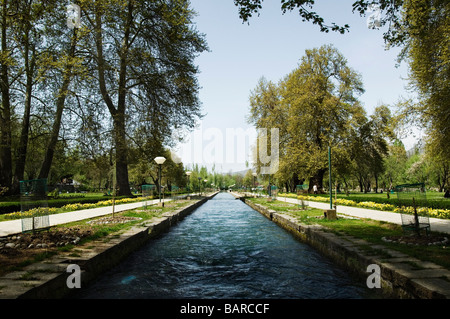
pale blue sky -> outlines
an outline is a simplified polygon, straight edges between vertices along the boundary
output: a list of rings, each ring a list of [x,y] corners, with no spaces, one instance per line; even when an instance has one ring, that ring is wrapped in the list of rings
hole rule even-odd
[[[280,0],[264,1],[260,16],[255,16],[249,20],[250,24],[244,23],[239,19],[237,8],[232,0],[191,0],[191,6],[198,14],[195,20],[198,31],[204,33],[211,51],[203,53],[196,60],[200,70],[199,81],[202,88],[199,94],[205,116],[201,124],[201,128],[192,134],[188,142],[176,150],[185,165],[197,164],[210,166],[215,162],[216,170],[225,172],[245,169],[245,159],[249,159],[249,145],[241,146],[235,141],[233,146],[229,133],[244,131],[253,128],[246,121],[249,111],[249,95],[263,75],[269,81],[277,82],[297,67],[300,59],[304,54],[305,50],[331,43],[346,57],[349,65],[361,74],[366,92],[360,98],[368,114],[372,114],[374,108],[381,103],[393,105],[402,97],[411,95],[405,90],[407,71],[407,66],[403,63],[400,68],[395,68],[398,49],[385,50],[383,39],[383,30],[369,30],[366,24],[367,18],[351,12],[353,0],[320,0],[314,9],[329,23],[350,24],[350,32],[343,35],[335,32],[325,33],[320,32],[318,26],[302,21],[297,12],[281,13]]]

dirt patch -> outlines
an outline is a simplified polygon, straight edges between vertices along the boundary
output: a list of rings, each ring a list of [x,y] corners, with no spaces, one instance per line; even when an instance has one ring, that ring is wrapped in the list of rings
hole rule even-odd
[[[143,218],[136,217],[116,216],[114,217],[106,217],[93,220],[87,222],[88,224],[95,225],[114,224],[130,222],[131,221],[141,220]]]
[[[416,236],[413,235],[409,236],[388,236],[381,238],[386,242],[391,242],[403,244],[414,245],[444,245],[448,243],[449,241],[447,237],[441,236],[424,236]]]
[[[28,261],[34,259],[41,254],[51,254],[57,252],[57,249],[63,247],[70,245],[78,245],[82,239],[94,234],[94,225],[109,225],[113,224],[124,223],[142,219],[137,217],[128,217],[117,215],[119,216],[99,218],[89,221],[86,226],[80,227],[52,228],[45,230],[41,230],[34,233],[22,233],[4,237],[0,237],[0,275],[2,275],[14,267],[18,267]]]
[[[78,228],[74,227],[70,227],[66,228],[58,228],[40,231],[34,233],[24,233],[0,238],[0,276],[13,267],[21,266],[25,262],[33,259],[40,254],[48,254],[56,251],[58,247],[63,247],[69,245],[77,245],[84,238],[93,234],[93,230],[89,227]]]

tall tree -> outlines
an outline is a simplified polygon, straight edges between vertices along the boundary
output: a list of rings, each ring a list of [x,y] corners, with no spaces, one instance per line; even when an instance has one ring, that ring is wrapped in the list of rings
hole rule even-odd
[[[37,1],[32,0],[28,1],[17,0],[10,2],[4,26],[10,29],[5,31],[2,41],[4,47],[8,53],[3,56],[8,57],[3,65],[5,84],[3,88],[4,105],[3,109],[6,113],[9,105],[13,103],[19,106],[14,109],[22,120],[15,149],[13,165],[9,165],[15,173],[11,176],[7,167],[1,173],[9,181],[12,176],[11,193],[18,193],[20,180],[24,179],[30,135],[32,116],[42,118],[50,118],[51,100],[57,105],[55,115],[52,119],[53,127],[47,143],[47,148],[39,175],[32,177],[47,178],[48,176],[59,135],[64,102],[76,63],[73,59],[76,43],[76,39],[70,46],[71,38],[67,42],[66,9],[67,3],[55,0]],[[8,121],[1,121],[5,128],[3,136],[8,136]],[[56,94],[52,91],[60,78],[63,84],[57,89]],[[15,81],[14,89],[18,94],[13,95],[7,92]],[[13,17],[14,23],[8,24],[8,17]],[[13,79],[10,84],[6,82],[6,78]],[[38,110],[36,104],[42,104],[42,108]],[[4,148],[4,159],[8,157]],[[3,5],[8,5],[6,0]]]
[[[192,19],[193,13],[189,7],[189,2],[184,0],[158,1],[147,1],[133,0],[127,1],[106,0],[90,2],[86,16],[93,33],[93,46],[92,57],[96,67],[98,84],[102,98],[112,118],[115,153],[116,177],[120,195],[131,195],[128,178],[128,151],[127,128],[130,121],[134,116],[134,109],[144,108],[146,115],[154,113],[158,116],[149,119],[162,132],[171,128],[175,121],[182,120],[181,125],[193,126],[194,118],[200,116],[199,102],[197,98],[198,85],[195,77],[197,70],[193,63],[196,54],[205,50],[206,46],[202,36],[193,28]]]
[[[18,3],[19,9],[19,13],[16,18],[17,24],[17,29],[15,37],[16,41],[20,44],[19,48],[24,64],[22,73],[25,75],[22,92],[24,93],[23,110],[24,108],[20,134],[19,143],[16,150],[15,163],[15,167],[11,192],[18,193],[19,189],[19,181],[23,180],[25,167],[28,144],[30,125],[30,117],[31,113],[32,97],[37,71],[38,48],[37,48],[40,36],[39,32],[35,27],[38,23],[37,17],[42,16],[43,12],[43,5],[21,1]]]
[[[5,0],[1,2],[1,15],[0,20],[1,36],[0,59],[0,85],[1,95],[0,124],[0,185],[10,191],[12,176],[12,139],[11,128],[12,124],[11,93],[11,69],[16,63],[15,56],[11,39],[11,30],[14,19],[13,17],[18,13],[12,1]]]
[[[350,144],[352,149],[350,158],[353,160],[353,171],[359,183],[361,192],[368,192],[372,187],[378,193],[379,179],[385,168],[384,164],[384,160],[388,153],[388,147],[387,138],[392,137],[391,124],[391,119],[390,110],[385,106],[380,106],[375,109],[374,114],[369,118],[361,117],[352,135]],[[375,183],[374,188],[371,180],[374,179]]]
[[[363,92],[362,84],[359,74],[347,66],[346,59],[331,45],[306,51],[298,67],[288,75],[277,85],[262,78],[250,97],[250,112],[249,121],[259,128],[279,128],[279,169],[276,176],[280,183],[286,183],[291,189],[301,181],[308,179],[310,188],[316,183],[321,189],[323,178],[328,166],[328,146],[333,146],[333,168],[341,168],[345,165],[349,165],[348,159],[350,150],[349,143],[352,130],[352,125],[356,125],[356,118],[364,113],[357,99],[357,95]],[[260,164],[256,160],[257,168]]]
[[[310,190],[315,183],[321,190],[324,175],[328,167],[328,146],[332,147],[335,159],[347,157],[340,153],[346,151],[345,146],[350,133],[350,127],[353,116],[360,113],[360,105],[357,100],[357,95],[363,92],[362,82],[359,74],[347,66],[347,61],[334,47],[327,45],[317,49],[307,50],[298,68],[289,74],[283,81],[283,104],[288,110],[288,128],[291,138],[288,145],[292,165],[297,164],[299,175],[304,178],[309,178],[309,184]],[[339,165],[337,160],[333,165]]]
[[[402,30],[406,42],[399,60],[404,59],[409,63],[410,73],[409,79],[411,87],[419,96],[418,102],[404,103],[401,112],[407,126],[414,122],[427,131],[429,143],[435,145],[434,151],[438,157],[450,158],[450,45],[450,2],[446,0],[405,0],[402,18]],[[393,41],[391,45],[399,45],[398,42]]]
[[[78,30],[75,28],[70,36],[70,43],[67,50],[62,55],[59,60],[59,64],[55,69],[59,71],[61,81],[56,94],[55,103],[56,110],[54,120],[51,131],[49,140],[47,145],[44,159],[39,174],[39,178],[48,178],[59,136],[64,109],[67,97],[69,94],[69,87],[76,72],[78,58],[76,56],[76,51],[78,39]]]
[[[398,139],[391,143],[388,147],[388,156],[384,159],[386,169],[385,170],[383,178],[386,187],[390,189],[396,185],[405,183],[405,170],[407,159],[406,151],[404,146],[402,142]]]

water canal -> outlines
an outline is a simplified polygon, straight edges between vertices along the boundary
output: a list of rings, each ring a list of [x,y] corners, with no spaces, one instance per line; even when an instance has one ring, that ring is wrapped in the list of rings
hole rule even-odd
[[[303,244],[292,235],[228,193],[219,193],[174,227],[167,233],[149,243],[112,270],[106,273],[90,286],[82,289],[77,298],[237,298],[248,299],[252,298],[277,299],[304,298],[368,298],[374,295],[362,282],[352,277],[344,270],[338,267],[307,245]]]

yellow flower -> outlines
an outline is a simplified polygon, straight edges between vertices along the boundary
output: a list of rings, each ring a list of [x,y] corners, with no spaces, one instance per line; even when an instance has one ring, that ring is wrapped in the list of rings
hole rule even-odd
[[[392,211],[397,213],[412,214],[414,213],[414,208],[410,206],[406,206],[396,207],[395,205],[378,203],[367,201],[358,203],[352,200],[349,200],[340,198],[335,201],[336,204],[350,206],[354,206],[374,209],[386,211]],[[439,218],[445,218],[450,219],[450,209],[435,209],[424,207],[419,207],[415,209],[419,215],[426,215]],[[301,200],[328,202],[329,198],[318,196],[297,195],[297,198]]]

